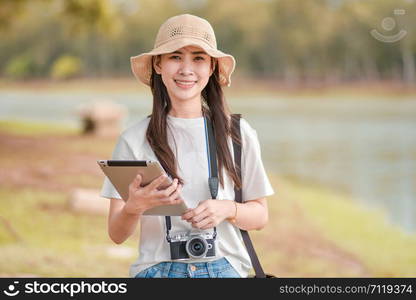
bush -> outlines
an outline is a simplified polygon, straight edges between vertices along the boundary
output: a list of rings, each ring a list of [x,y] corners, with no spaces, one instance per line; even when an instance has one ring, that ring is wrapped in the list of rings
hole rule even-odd
[[[64,55],[64,56],[59,57],[52,65],[50,74],[52,78],[57,79],[67,79],[75,77],[81,73],[82,69],[82,64],[80,59],[76,57],[68,55]]]
[[[33,58],[27,55],[20,55],[11,59],[7,64],[5,68],[5,76],[8,77],[15,79],[24,79],[29,77],[35,73],[36,67]]]

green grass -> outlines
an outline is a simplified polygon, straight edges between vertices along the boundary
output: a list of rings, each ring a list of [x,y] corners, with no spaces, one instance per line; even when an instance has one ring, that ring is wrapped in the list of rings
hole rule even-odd
[[[20,189],[0,188],[0,206],[1,216],[5,219],[16,234],[18,238],[5,226],[0,226],[0,273],[16,276],[20,274],[32,274],[38,276],[79,277],[126,277],[129,265],[135,257],[121,258],[108,257],[108,249],[114,245],[108,236],[106,231],[107,225],[106,216],[74,213],[67,207],[67,196],[62,193],[44,191],[32,189]],[[125,246],[134,249],[138,240],[133,238],[126,242]]]
[[[344,195],[338,194],[325,188],[309,185],[303,185],[285,182],[290,190],[291,196],[297,199],[308,217],[316,224],[324,235],[340,247],[354,254],[364,262],[374,276],[379,277],[416,277],[416,235],[407,234],[400,228],[389,223],[384,212],[366,208]]]

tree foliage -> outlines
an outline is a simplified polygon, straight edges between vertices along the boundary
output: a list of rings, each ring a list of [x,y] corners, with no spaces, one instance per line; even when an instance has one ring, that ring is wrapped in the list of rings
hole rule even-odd
[[[34,66],[27,68],[30,76],[50,77],[52,65],[62,55],[69,54],[80,59],[85,76],[121,76],[130,75],[129,57],[151,49],[160,24],[169,17],[181,13],[191,13],[206,18],[214,27],[219,48],[235,56],[238,64],[237,72],[258,77],[271,77],[292,82],[303,81],[325,81],[334,82],[369,79],[385,79],[402,80],[411,84],[415,84],[415,69],[416,39],[414,31],[416,27],[416,1],[411,0],[235,0],[54,0],[0,0],[0,74],[10,77],[10,70],[18,67],[18,57],[23,57]],[[404,29],[407,33],[404,38],[392,43],[383,42],[373,37],[370,33],[374,29],[386,36],[392,36]],[[387,31],[385,18],[395,26]]]

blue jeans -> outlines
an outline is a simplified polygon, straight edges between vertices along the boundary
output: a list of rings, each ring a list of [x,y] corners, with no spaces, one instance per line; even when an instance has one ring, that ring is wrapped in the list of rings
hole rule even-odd
[[[214,261],[193,263],[171,262],[162,262],[152,266],[136,274],[135,278],[239,278],[241,277],[225,258]]]

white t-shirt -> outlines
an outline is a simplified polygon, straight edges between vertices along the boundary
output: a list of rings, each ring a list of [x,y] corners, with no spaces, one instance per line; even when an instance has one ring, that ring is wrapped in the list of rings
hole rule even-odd
[[[192,208],[196,207],[199,202],[211,198],[208,183],[208,158],[203,117],[188,119],[178,118],[168,115],[167,119],[168,129],[168,142],[178,162],[178,174],[185,181],[181,194],[187,205]],[[243,201],[252,200],[268,196],[274,193],[263,166],[259,144],[256,132],[245,120],[241,118],[242,152],[242,171]],[[139,254],[137,260],[130,266],[130,276],[134,277],[137,273],[151,266],[164,261],[171,261],[169,244],[166,239],[166,230],[165,217],[141,215],[140,220],[140,229]],[[217,227],[216,250],[216,257],[180,261],[188,263],[214,260],[225,257],[242,277],[246,277],[251,268],[251,262],[242,240],[240,230],[228,221],[223,221]],[[146,118],[123,131],[113,152],[112,159],[125,160],[158,160],[145,137],[150,118]],[[224,188],[219,185],[217,199],[234,200],[234,186],[229,176],[223,170]],[[184,221],[178,216],[171,216],[172,226],[170,233],[192,231],[196,231],[188,222]],[[122,199],[109,180],[105,178],[101,193],[101,197]],[[228,141],[231,154],[233,155],[232,141],[230,137]],[[212,232],[212,229],[206,231]]]

